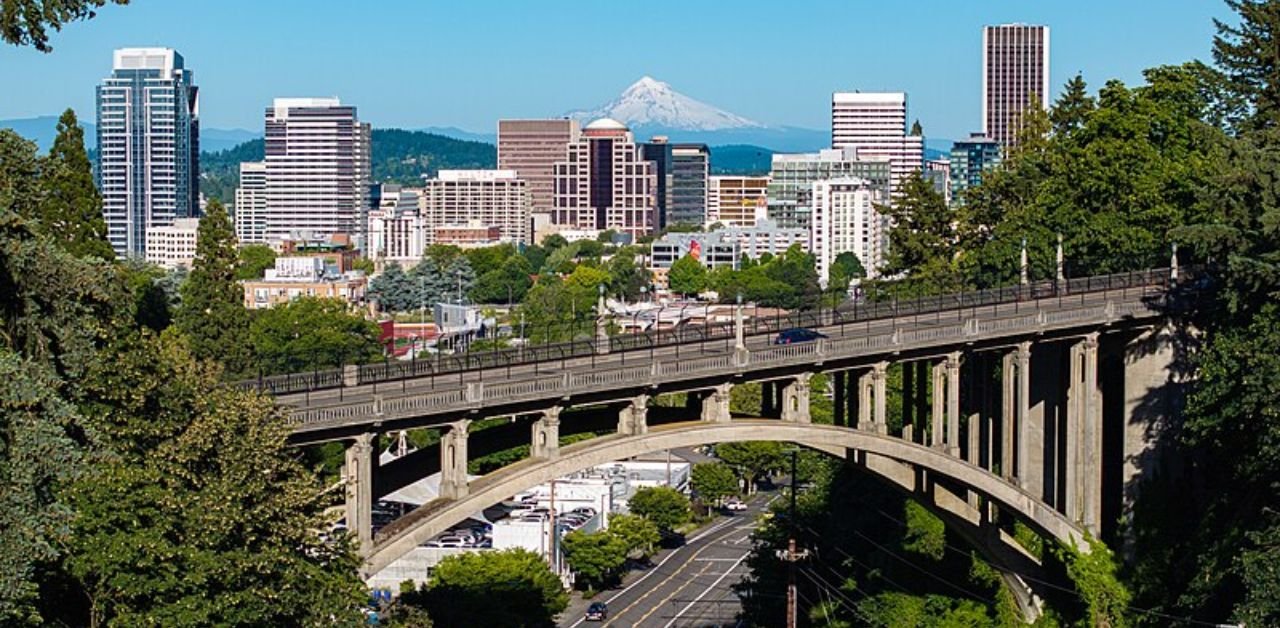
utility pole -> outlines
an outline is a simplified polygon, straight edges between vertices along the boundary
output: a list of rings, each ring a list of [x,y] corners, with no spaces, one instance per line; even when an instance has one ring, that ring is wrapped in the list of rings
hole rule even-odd
[[[797,558],[796,546],[797,510],[796,478],[797,464],[797,449],[791,449],[790,487],[789,526],[790,530],[787,553],[788,571],[787,612],[787,628],[796,628],[797,624],[796,562]]]

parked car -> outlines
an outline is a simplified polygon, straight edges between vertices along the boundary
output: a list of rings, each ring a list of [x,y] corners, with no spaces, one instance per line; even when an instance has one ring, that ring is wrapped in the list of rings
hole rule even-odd
[[[585,614],[585,621],[604,621],[607,619],[608,611],[606,603],[602,602],[592,602],[589,606]]]
[[[801,328],[794,328],[781,331],[775,339],[773,344],[777,345],[801,343],[827,338],[826,335],[811,329]]]
[[[731,511],[743,511],[747,509],[747,504],[741,499],[735,497],[727,500],[724,504],[724,509]]]

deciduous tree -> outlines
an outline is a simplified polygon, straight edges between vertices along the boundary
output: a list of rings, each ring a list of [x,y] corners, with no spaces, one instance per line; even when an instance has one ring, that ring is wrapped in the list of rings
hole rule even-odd
[[[686,496],[673,488],[662,486],[641,488],[634,494],[628,502],[628,508],[632,513],[646,518],[654,523],[659,529],[670,530],[688,521],[690,514],[689,500]]]

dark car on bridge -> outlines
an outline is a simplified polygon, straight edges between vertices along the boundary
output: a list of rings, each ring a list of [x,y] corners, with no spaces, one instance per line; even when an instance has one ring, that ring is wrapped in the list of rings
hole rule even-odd
[[[777,345],[801,343],[827,338],[826,335],[811,329],[801,328],[794,328],[781,331],[775,339],[773,344]]]
[[[593,602],[586,611],[584,619],[588,621],[606,621],[608,612],[607,605],[603,602]]]

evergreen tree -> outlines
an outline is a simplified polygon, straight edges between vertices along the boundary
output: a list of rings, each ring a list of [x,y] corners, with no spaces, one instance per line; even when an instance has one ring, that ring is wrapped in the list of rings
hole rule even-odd
[[[919,137],[923,137],[923,128],[918,118],[913,123],[909,135]]]
[[[1213,44],[1213,58],[1226,76],[1229,88],[1248,108],[1243,125],[1248,130],[1261,130],[1280,126],[1280,63],[1280,49],[1275,45],[1280,36],[1280,3],[1273,0],[1225,0],[1227,5],[1240,17],[1239,26],[1232,26],[1220,20],[1214,20],[1217,31]]]
[[[1066,83],[1063,93],[1054,104],[1049,116],[1053,132],[1057,135],[1066,135],[1083,127],[1089,114],[1093,111],[1095,104],[1093,98],[1089,96],[1086,83],[1081,75],[1078,74]]]
[[[371,299],[376,299],[382,311],[391,313],[411,310],[418,305],[413,300],[413,288],[410,280],[398,262],[391,262],[384,268],[383,272],[372,279],[369,286],[368,295]]]
[[[893,294],[912,296],[952,292],[962,288],[962,283],[956,263],[959,247],[959,237],[954,227],[954,218],[944,199],[920,173],[915,172],[905,181],[900,198],[887,211],[893,225],[889,238],[889,252],[883,273],[892,280],[883,286]]]
[[[78,123],[74,111],[67,109],[60,118],[57,127],[57,135],[49,154],[42,164],[43,184],[46,190],[41,215],[41,230],[73,254],[81,257],[90,256],[109,260],[115,257],[115,251],[106,239],[106,225],[103,217],[101,199],[94,183],[91,166],[84,145],[83,129]]]
[[[200,221],[197,237],[196,257],[190,274],[181,291],[182,305],[175,318],[176,326],[189,340],[192,353],[201,359],[211,359],[221,363],[227,374],[234,377],[249,374],[251,367],[248,330],[249,316],[243,304],[243,289],[235,279],[238,260],[235,238],[228,215],[220,202],[214,200],[209,203],[205,215]]]

